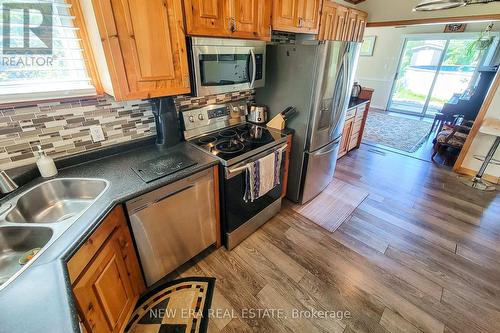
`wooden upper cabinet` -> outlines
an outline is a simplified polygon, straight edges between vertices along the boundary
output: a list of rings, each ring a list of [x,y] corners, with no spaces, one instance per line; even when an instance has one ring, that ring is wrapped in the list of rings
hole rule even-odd
[[[186,22],[187,34],[197,36],[222,37],[226,37],[270,40],[271,35],[270,32],[271,6],[269,0],[184,0],[184,9],[186,17]]]
[[[357,31],[358,33],[356,37],[355,35],[355,40],[359,42],[363,42],[364,33],[365,31],[368,19],[368,14],[364,12],[360,12],[358,15],[358,18],[357,23],[358,27]]]
[[[105,91],[113,96],[118,100],[122,100],[173,95],[190,92],[189,76],[185,38],[183,30],[183,20],[181,0],[92,0],[93,7],[102,43],[111,85]]]
[[[274,30],[285,31],[299,33],[306,33],[317,34],[319,29],[320,12],[322,0],[273,0],[273,20],[272,24]]]
[[[274,30],[288,31],[291,30],[296,31],[298,22],[297,21],[298,0],[274,0],[273,4],[272,25]]]
[[[187,33],[193,35],[216,36],[227,36],[229,32],[229,26],[230,24],[229,17],[225,18],[225,6],[223,1],[217,0],[184,0],[184,7],[187,30]]]
[[[353,41],[360,42],[362,41],[367,21],[367,13],[352,8],[348,8],[341,5],[330,0],[325,0],[322,8],[320,28],[318,36],[318,40],[330,40]]]
[[[237,38],[258,38],[258,0],[233,0],[227,2],[228,10],[228,16],[232,21],[230,26],[231,36]]]
[[[318,37],[319,40],[344,40],[344,34],[348,12],[348,8],[328,0],[323,3],[323,7],[321,17],[320,29]]]
[[[318,34],[320,16],[320,12],[322,0],[298,0],[298,7],[297,17],[298,25],[300,32],[305,33]]]

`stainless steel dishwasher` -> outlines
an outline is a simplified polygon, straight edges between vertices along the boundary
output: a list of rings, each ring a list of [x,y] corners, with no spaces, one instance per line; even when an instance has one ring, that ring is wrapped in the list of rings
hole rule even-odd
[[[216,242],[216,219],[213,170],[209,169],[166,186],[143,195],[127,202],[126,206],[129,214],[133,232],[138,249],[141,263],[144,271],[147,285],[151,285],[211,245]]]

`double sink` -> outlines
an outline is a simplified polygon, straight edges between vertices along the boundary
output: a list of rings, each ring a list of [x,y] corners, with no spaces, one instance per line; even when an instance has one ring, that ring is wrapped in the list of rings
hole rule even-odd
[[[85,178],[61,178],[51,180],[41,183],[3,203],[0,207],[0,290],[13,280],[33,263],[41,254],[45,250],[75,222],[104,192],[108,188],[109,184],[106,180]],[[27,256],[34,253],[33,257],[23,265],[19,261],[27,260]]]

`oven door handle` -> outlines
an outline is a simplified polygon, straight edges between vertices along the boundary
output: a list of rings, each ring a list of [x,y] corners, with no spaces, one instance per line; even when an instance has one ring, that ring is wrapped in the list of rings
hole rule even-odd
[[[250,85],[250,88],[253,89],[255,84],[256,76],[256,57],[253,49],[250,49],[250,53],[252,64],[252,77]]]
[[[259,155],[254,159],[252,159],[248,161],[242,162],[245,164],[232,168],[225,168],[225,179],[229,179],[246,170],[248,169],[247,164],[255,161],[276,151],[285,151],[287,147],[287,143],[278,148],[274,148],[267,151]]]

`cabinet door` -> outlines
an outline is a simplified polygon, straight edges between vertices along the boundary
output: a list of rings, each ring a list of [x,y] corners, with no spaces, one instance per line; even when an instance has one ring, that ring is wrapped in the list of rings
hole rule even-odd
[[[118,239],[114,233],[86,269],[74,286],[73,291],[86,328],[90,332],[103,333],[120,331],[128,318],[135,305],[137,298],[133,290],[132,283],[128,274],[125,263],[122,257]]]
[[[324,1],[321,17],[320,30],[318,38],[320,40],[342,40],[346,20],[348,12],[347,8],[330,1]]]
[[[357,23],[358,28],[357,30],[357,34],[356,41],[361,42],[363,41],[364,32],[366,27],[368,17],[367,13],[361,12],[360,12],[358,16]]]
[[[297,32],[297,20],[298,0],[274,0],[273,3],[272,24],[274,30]]]
[[[92,0],[100,33],[104,44],[104,49],[113,84],[114,95],[117,100],[144,98],[172,95],[190,92],[189,77],[183,21],[181,0]]]
[[[259,7],[259,0],[229,0],[227,4],[229,15],[233,20],[233,24],[231,36],[237,38],[257,38],[259,31],[258,25],[259,21],[258,19],[259,15],[258,11]]]
[[[354,122],[354,118],[353,118],[346,120],[343,131],[340,147],[338,157],[339,158],[343,156],[348,152],[349,148],[350,140],[352,132],[352,130]]]
[[[348,9],[348,12],[346,22],[344,29],[343,38],[344,41],[354,41],[355,39],[357,28],[357,11],[352,9]]]
[[[193,35],[210,36],[230,36],[230,16],[225,15],[224,10],[224,1],[220,0],[184,0],[184,5],[186,20],[187,34]]]
[[[321,3],[322,5],[322,0],[298,0],[297,10],[297,17],[298,27],[302,33],[310,33],[314,34],[318,33],[320,13]]]

